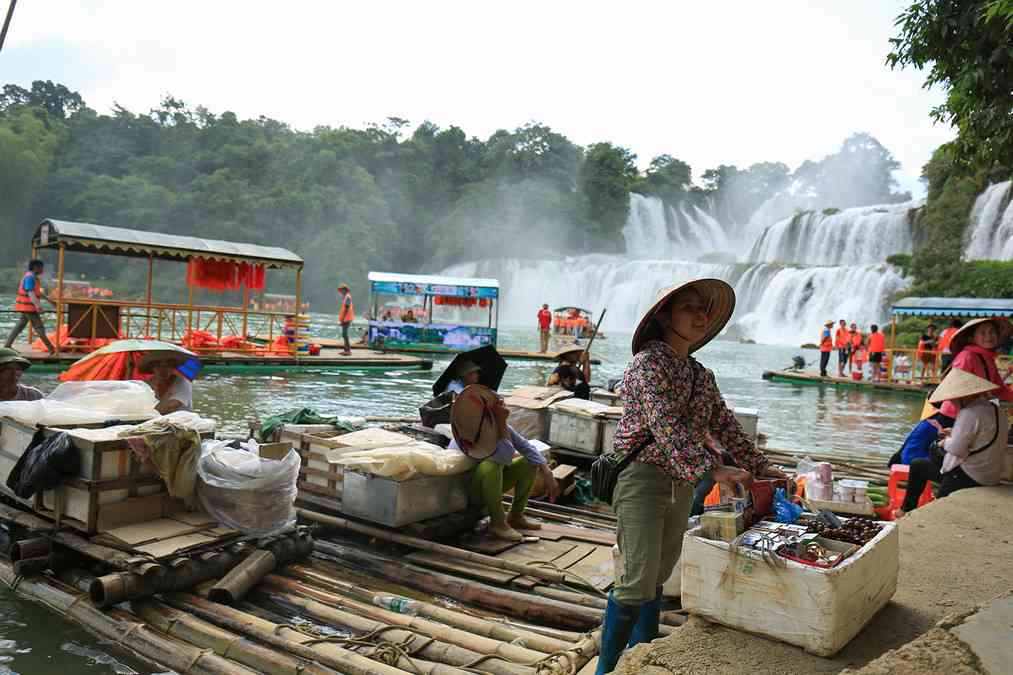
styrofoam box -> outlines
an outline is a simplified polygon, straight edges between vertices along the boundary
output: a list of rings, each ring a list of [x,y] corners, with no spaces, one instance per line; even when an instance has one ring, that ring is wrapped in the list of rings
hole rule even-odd
[[[883,530],[861,549],[835,567],[822,569],[787,560],[784,567],[771,567],[756,550],[742,547],[733,555],[727,542],[702,539],[698,527],[685,534],[682,551],[681,602],[683,608],[710,621],[793,644],[819,656],[830,656],[842,649],[875,615],[890,599],[896,591],[899,566],[899,534],[895,523],[883,523]]]
[[[733,413],[743,428],[748,437],[755,443],[758,433],[758,422],[759,410],[750,408],[734,408]]]
[[[602,419],[573,413],[553,406],[550,410],[549,441],[552,445],[579,451],[590,454],[598,454],[601,448],[602,428]]]
[[[618,424],[619,418],[614,417],[612,418],[607,418],[603,420],[601,452],[606,453],[612,451],[614,443],[614,439]]]

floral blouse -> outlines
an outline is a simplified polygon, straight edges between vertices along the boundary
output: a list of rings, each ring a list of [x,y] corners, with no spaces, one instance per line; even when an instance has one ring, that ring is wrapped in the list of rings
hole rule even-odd
[[[642,447],[637,459],[642,462],[658,466],[674,480],[695,484],[708,472],[720,465],[720,456],[708,447],[708,433],[732,455],[739,466],[757,475],[761,475],[768,462],[765,457],[746,436],[740,424],[721,396],[712,372],[693,359],[680,357],[665,343],[651,340],[630,361],[623,378],[623,415],[618,425],[614,446],[615,452],[629,452]]]

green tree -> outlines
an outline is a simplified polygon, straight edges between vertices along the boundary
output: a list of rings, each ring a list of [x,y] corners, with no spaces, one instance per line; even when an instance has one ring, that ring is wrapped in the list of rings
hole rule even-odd
[[[624,148],[602,141],[587,148],[579,173],[579,188],[583,196],[584,213],[588,223],[587,237],[584,243],[585,249],[592,249],[596,242],[606,242],[612,247],[617,246],[629,212],[629,195],[639,176],[635,163],[636,155]]]
[[[892,48],[886,62],[893,68],[914,68],[928,71],[924,87],[940,86],[948,93],[945,102],[930,112],[935,120],[952,125],[957,130],[956,157],[958,161],[988,166],[998,162],[1008,166],[1013,153],[1013,19],[1013,0],[916,0],[896,20],[898,35],[890,40]]]

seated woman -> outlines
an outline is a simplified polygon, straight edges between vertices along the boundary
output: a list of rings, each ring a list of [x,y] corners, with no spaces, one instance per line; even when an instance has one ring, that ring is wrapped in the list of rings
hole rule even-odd
[[[954,357],[951,368],[960,369],[985,379],[996,385],[995,397],[1004,401],[1013,401],[1013,390],[1005,384],[1003,375],[999,372],[996,360],[998,347],[1009,338],[1013,328],[1005,318],[982,318],[970,321],[954,334],[950,343],[950,349]],[[941,421],[944,427],[951,427],[959,409],[952,401],[945,401],[941,407]]]
[[[941,498],[961,489],[998,484],[1005,465],[1006,444],[1009,424],[1005,414],[1001,413],[998,406],[988,399],[999,389],[996,384],[960,369],[954,367],[929,399],[933,403],[947,401],[959,408],[953,429],[943,429],[939,435],[943,440],[941,452],[927,458],[916,458],[911,461],[907,490],[903,504],[894,514],[898,518],[917,508],[919,498],[929,481],[939,484],[937,496]]]
[[[525,518],[524,512],[535,481],[536,471],[541,473],[549,499],[554,501],[559,493],[559,487],[546,460],[537,449],[507,424],[509,412],[502,400],[489,388],[478,384],[468,386],[456,399],[451,411],[452,441],[450,446],[479,461],[471,476],[471,503],[476,506],[484,506],[491,519],[489,534],[494,537],[510,541],[521,541],[524,537],[516,530],[538,530],[542,526]],[[509,515],[504,512],[502,501],[504,493],[512,488],[515,492]]]
[[[402,315],[402,322],[407,323],[416,323],[416,318],[412,310],[413,309],[409,309]]]
[[[452,392],[459,395],[467,386],[478,383],[480,378],[481,368],[476,364],[470,361],[464,360],[456,368],[455,379],[451,380],[444,392]]]
[[[140,373],[152,375],[148,383],[153,389],[158,400],[156,411],[163,415],[180,410],[192,410],[192,382],[178,372],[177,368],[187,362],[187,357],[183,355],[173,355],[162,352],[155,352],[145,355],[138,368]]]
[[[547,386],[559,386],[574,393],[575,397],[590,400],[590,385],[591,371],[589,354],[584,349],[573,349],[560,353],[557,357],[560,363],[550,375],[547,381]]]

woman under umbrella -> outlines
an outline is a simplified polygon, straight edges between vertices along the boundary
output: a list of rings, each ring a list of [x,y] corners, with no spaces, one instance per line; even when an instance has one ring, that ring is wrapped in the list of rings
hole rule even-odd
[[[753,475],[784,478],[784,474],[772,466],[746,434],[722,398],[712,373],[691,356],[718,334],[729,320],[735,305],[734,291],[727,283],[716,279],[701,279],[663,290],[637,326],[632,343],[633,357],[623,377],[624,411],[615,436],[614,452],[637,453],[636,458],[619,475],[612,502],[618,517],[618,541],[622,562],[617,568],[614,587],[609,596],[602,634],[597,674],[611,673],[625,647],[657,638],[662,584],[670,576],[679,557],[696,482],[707,476],[723,484],[750,484]],[[718,441],[743,469],[720,465],[720,456],[708,449],[708,434]]]

